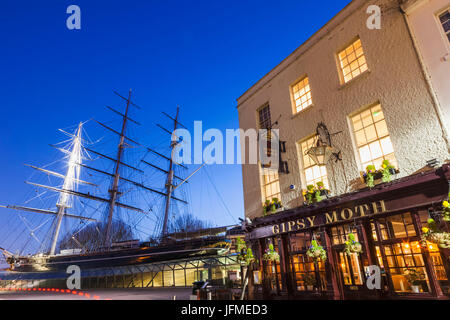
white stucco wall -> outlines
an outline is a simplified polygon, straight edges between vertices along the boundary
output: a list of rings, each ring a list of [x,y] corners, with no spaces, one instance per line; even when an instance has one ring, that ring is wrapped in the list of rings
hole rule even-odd
[[[407,1],[404,6],[412,34],[417,44],[420,57],[422,60],[428,76],[431,81],[433,90],[435,91],[442,112],[445,126],[448,134],[450,127],[450,43],[443,30],[438,17],[443,11],[450,8],[450,0],[421,0],[419,1]]]
[[[290,174],[280,174],[281,200],[285,207],[290,208],[300,205],[302,201],[301,189],[305,187],[299,160],[297,142],[314,133],[318,123],[324,121],[331,133],[343,130],[332,138],[333,145],[342,151],[343,161],[338,163],[328,163],[327,170],[333,194],[345,193],[360,187],[360,166],[353,140],[353,136],[349,123],[349,115],[379,101],[383,109],[400,170],[399,177],[409,175],[424,167],[428,159],[435,158],[442,162],[449,159],[448,151],[426,82],[404,18],[396,1],[380,0],[369,3],[381,5],[382,11],[382,29],[369,31],[366,27],[368,1],[354,1],[304,44],[271,71],[238,99],[238,109],[240,125],[244,130],[257,127],[257,109],[266,103],[270,104],[272,120],[279,118],[280,139],[286,141],[287,154],[283,154],[283,160],[288,160]],[[345,85],[341,84],[336,53],[352,42],[356,36],[360,37],[370,71],[363,74]],[[259,167],[255,165],[243,165],[243,184],[246,215],[250,217],[260,216],[262,212],[262,199]],[[314,105],[293,117],[290,86],[307,73],[309,78]],[[298,187],[294,192],[288,189],[293,183]]]

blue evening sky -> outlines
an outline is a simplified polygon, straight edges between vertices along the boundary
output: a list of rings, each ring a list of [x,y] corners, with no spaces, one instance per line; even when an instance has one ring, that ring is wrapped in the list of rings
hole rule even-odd
[[[346,0],[322,1],[226,1],[124,0],[21,1],[4,0],[0,12],[0,98],[1,112],[0,141],[0,204],[23,203],[28,186],[23,183],[30,175],[32,169],[23,166],[24,162],[42,166],[54,159],[54,151],[48,145],[65,139],[56,129],[69,127],[90,118],[106,121],[117,118],[104,106],[124,107],[111,91],[116,90],[126,95],[129,88],[133,89],[133,98],[144,109],[132,111],[134,117],[143,124],[138,138],[150,146],[169,138],[155,126],[156,122],[166,122],[160,111],[174,113],[177,104],[181,105],[181,120],[187,127],[192,128],[195,120],[202,120],[204,130],[210,128],[239,128],[236,100],[242,93],[280,62],[350,2]],[[240,165],[215,165],[207,168],[233,217],[228,214],[217,194],[207,182],[206,173],[201,173],[191,182],[192,206],[197,216],[211,220],[216,225],[234,224],[244,213],[241,169]],[[67,30],[66,25],[66,9],[71,3],[81,7],[81,30]],[[0,219],[5,219],[11,214],[5,209],[0,209]],[[113,122],[114,127],[119,129],[119,122]]]

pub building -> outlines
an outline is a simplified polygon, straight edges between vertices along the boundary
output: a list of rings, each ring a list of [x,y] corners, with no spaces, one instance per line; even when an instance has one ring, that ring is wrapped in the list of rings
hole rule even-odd
[[[249,293],[256,297],[294,298],[353,299],[358,298],[393,299],[397,298],[444,299],[449,298],[449,250],[438,247],[436,243],[421,241],[423,227],[427,227],[427,220],[432,217],[442,231],[450,231],[442,217],[443,201],[448,200],[450,159],[450,65],[444,57],[450,45],[449,39],[450,0],[375,0],[368,3],[364,0],[353,0],[325,25],[240,96],[237,100],[239,124],[244,134],[241,138],[243,184],[246,239],[252,247],[258,261],[249,284]],[[267,155],[278,159],[278,168],[269,167],[259,158],[251,162],[256,138]],[[314,259],[306,254],[311,247],[321,246],[326,251],[326,258]],[[313,188],[330,191],[315,202],[305,196]],[[348,254],[344,250],[349,240],[361,244],[361,252]],[[380,9],[381,27],[375,27],[369,12]],[[272,148],[278,144],[260,144],[264,137],[279,137],[279,148]],[[255,129],[266,129],[277,134],[253,136],[249,134]],[[280,257],[280,261],[266,259],[273,247]],[[370,177],[385,171],[390,167],[389,178]],[[376,280],[379,271],[379,286]]]
[[[448,197],[450,174],[450,165],[446,164],[438,169],[416,174],[391,182],[324,200],[314,205],[300,207],[264,217],[257,218],[247,225],[247,241],[251,243],[258,262],[253,274],[261,275],[262,280],[255,284],[256,297],[267,298],[273,297],[307,299],[376,299],[415,298],[449,299],[450,249],[439,248],[435,243],[427,242],[425,248],[421,242],[422,227],[427,227],[427,220],[431,217],[439,221],[442,200]],[[328,257],[324,260],[314,261],[305,254],[314,238],[326,251]],[[381,284],[380,289],[370,289],[366,284],[369,273],[367,268],[372,265],[380,266]],[[344,244],[350,232],[354,234],[357,241],[362,244],[362,252],[358,255],[344,253]],[[411,268],[423,274],[417,293],[413,292],[412,285],[408,282],[405,271]],[[261,258],[271,242],[280,256],[280,262],[265,261]],[[304,282],[306,278],[313,279],[313,285]]]

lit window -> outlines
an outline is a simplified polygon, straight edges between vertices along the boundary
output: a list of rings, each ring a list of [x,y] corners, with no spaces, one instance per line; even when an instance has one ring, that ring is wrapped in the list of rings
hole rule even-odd
[[[266,169],[268,168],[263,168],[263,193],[265,200],[271,200],[274,198],[278,198],[280,201],[281,199],[279,180],[278,172],[276,170]]]
[[[329,184],[328,182],[326,166],[324,165],[319,166],[312,160],[310,156],[305,154],[307,150],[314,146],[317,141],[317,136],[315,136],[301,142],[301,146],[303,161],[303,170],[305,177],[306,181],[306,185],[315,185],[319,182],[323,182],[325,187],[329,190]]]
[[[363,171],[369,165],[374,165],[377,169],[381,167],[382,161],[386,159],[394,166],[397,166],[397,162],[394,155],[394,151],[389,134],[383,112],[380,103],[374,106],[352,117],[351,117],[355,138],[355,140],[361,163]]]
[[[360,38],[353,43],[342,51],[338,53],[341,69],[343,76],[345,84],[346,83],[359,75],[369,69],[368,68],[366,60],[361,43]]]
[[[439,16],[439,19],[442,25],[444,31],[449,41],[450,41],[450,9],[449,9],[443,13]]]
[[[297,83],[292,87],[295,105],[295,109],[297,113],[303,110],[309,106],[312,105],[312,99],[308,76],[303,79]]]

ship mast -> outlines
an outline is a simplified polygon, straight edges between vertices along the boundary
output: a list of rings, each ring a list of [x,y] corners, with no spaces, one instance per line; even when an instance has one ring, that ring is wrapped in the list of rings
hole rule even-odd
[[[175,132],[177,128],[178,121],[177,121],[179,113],[179,106],[177,106],[177,110],[176,115],[174,121],[174,129],[172,133],[172,137],[170,146],[171,150],[171,156],[169,162],[169,168],[167,177],[166,188],[166,198],[165,207],[164,220],[162,232],[162,239],[166,238],[167,232],[167,222],[169,213],[171,197],[172,197],[173,185],[173,178],[174,174],[173,167],[173,158],[174,148],[178,143],[175,136]]]
[[[64,181],[62,189],[65,190],[73,190],[76,185],[76,181],[79,177],[80,173],[80,168],[77,164],[81,161],[81,148],[82,146],[81,141],[82,123],[80,123],[78,127],[77,131],[73,139],[73,144],[69,159],[67,172]],[[60,231],[62,219],[66,212],[66,208],[70,207],[71,196],[69,193],[61,192],[59,195],[58,201],[56,205],[57,211],[56,224],[51,244],[50,255],[54,255],[58,238]]]
[[[126,125],[128,118],[128,113],[130,104],[131,92],[130,88],[128,98],[126,101],[126,108],[125,113],[123,117],[122,127],[121,129],[117,156],[115,166],[114,177],[111,189],[109,190],[110,196],[109,208],[107,224],[105,233],[104,244],[107,248],[110,247],[111,241],[110,237],[112,220],[113,215],[117,197],[119,195],[118,186],[120,177],[120,173],[119,171],[124,150],[125,146],[125,133]]]

